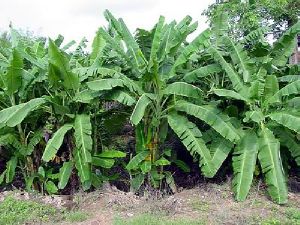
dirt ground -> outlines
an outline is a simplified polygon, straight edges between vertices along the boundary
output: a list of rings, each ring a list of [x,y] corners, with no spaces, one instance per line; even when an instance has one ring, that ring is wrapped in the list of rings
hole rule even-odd
[[[113,187],[107,187],[103,190],[85,194],[77,194],[74,200],[77,204],[76,210],[80,210],[88,215],[88,219],[83,222],[59,223],[65,225],[113,225],[111,224],[119,225],[117,221],[129,221],[140,215],[148,214],[170,220],[185,219],[200,222],[196,224],[224,224],[228,225],[239,224],[292,224],[290,225],[300,224],[300,193],[289,193],[289,200],[288,204],[281,206],[275,204],[267,197],[265,187],[259,183],[253,187],[250,194],[245,202],[239,203],[234,201],[229,182],[220,185],[210,183],[204,184],[192,189],[184,190],[180,190],[173,195],[161,198],[145,197],[139,197],[131,193],[127,193],[120,191]],[[130,222],[125,224],[131,224]],[[144,225],[149,223],[143,223]]]

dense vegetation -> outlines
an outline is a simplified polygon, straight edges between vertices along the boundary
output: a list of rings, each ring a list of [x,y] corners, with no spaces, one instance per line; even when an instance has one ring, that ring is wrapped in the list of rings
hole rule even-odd
[[[210,22],[213,22],[214,18],[219,15],[219,11],[226,10],[228,13],[229,25],[228,34],[234,38],[238,38],[243,37],[248,34],[252,31],[258,29],[266,29],[268,33],[273,35],[277,38],[281,36],[284,31],[290,26],[295,24],[298,20],[300,12],[300,0],[245,0],[246,4],[241,4],[241,0],[232,0],[228,1],[224,0],[224,4],[211,4],[203,14],[207,16]]]
[[[167,169],[169,165],[176,165],[187,173],[190,167],[181,159],[176,157],[176,151],[166,144],[172,134],[176,135],[197,163],[203,176],[213,178],[227,159],[232,162],[233,174],[232,186],[237,201],[243,201],[247,196],[255,173],[263,175],[270,196],[275,202],[282,204],[287,202],[287,179],[290,168],[300,166],[300,113],[300,88],[299,65],[288,65],[288,60],[295,48],[295,37],[300,31],[300,22],[295,23],[272,45],[266,41],[267,31],[259,28],[237,38],[229,36],[228,15],[224,10],[214,16],[211,28],[202,32],[190,43],[186,41],[187,37],[196,30],[197,24],[188,16],[179,22],[166,23],[163,16],[150,32],[139,28],[133,36],[122,19],[117,19],[107,10],[104,15],[108,22],[108,27],[99,29],[93,41],[91,53],[85,51],[86,43],[85,39],[72,51],[73,42],[63,45],[63,39],[60,35],[56,40],[35,38],[29,38],[12,29],[8,35],[0,39],[0,148],[1,162],[6,165],[1,170],[0,183],[8,184],[21,179],[25,184],[24,188],[49,193],[58,193],[70,186],[72,191],[79,181],[84,190],[98,187],[105,181],[119,178],[110,172],[112,167],[117,166],[129,174],[131,190],[136,191],[144,185],[162,189],[168,186],[175,192],[176,186],[172,173]],[[106,136],[129,122],[135,127],[135,152],[125,152],[111,148]]]

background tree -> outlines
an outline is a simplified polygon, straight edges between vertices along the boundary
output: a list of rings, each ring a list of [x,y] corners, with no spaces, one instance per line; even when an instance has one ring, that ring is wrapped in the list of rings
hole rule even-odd
[[[232,37],[238,39],[249,34],[251,31],[263,28],[264,29],[268,29],[271,34],[277,39],[286,29],[294,24],[298,21],[300,12],[300,0],[239,0],[230,0],[228,1],[217,1],[217,3],[210,5],[206,11],[205,10],[203,14],[207,16],[210,24],[214,24],[213,23],[220,11],[224,10],[228,13],[229,25],[229,32]]]

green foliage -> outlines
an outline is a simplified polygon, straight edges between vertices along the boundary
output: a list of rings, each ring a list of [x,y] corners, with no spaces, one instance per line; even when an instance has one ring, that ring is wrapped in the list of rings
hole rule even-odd
[[[232,141],[239,140],[237,132],[225,116],[220,115],[219,111],[207,105],[203,106],[203,91],[197,86],[181,81],[182,74],[186,74],[186,80],[195,80],[198,76],[199,68],[187,69],[186,65],[195,54],[202,51],[209,46],[210,29],[206,30],[197,36],[192,42],[185,45],[186,36],[195,30],[197,24],[191,24],[191,17],[186,17],[176,25],[175,21],[167,25],[162,16],[156,25],[147,35],[147,44],[144,36],[137,36],[136,41],[126,28],[122,19],[116,19],[106,10],[105,15],[110,25],[120,39],[126,45],[126,49],[120,51],[120,44],[112,43],[119,39],[111,40],[113,34],[109,37],[103,36],[106,41],[111,42],[111,48],[116,52],[120,61],[125,58],[124,54],[133,60],[127,62],[129,71],[119,72],[110,75],[112,78],[96,79],[87,83],[89,88],[94,91],[107,91],[112,95],[121,90],[128,93],[127,99],[130,95],[137,99],[130,118],[132,124],[138,127],[143,127],[137,138],[138,148],[126,168],[133,176],[135,187],[141,186],[143,178],[152,186],[156,187],[162,184],[162,180],[168,183],[173,183],[169,173],[164,173],[163,167],[170,164],[169,155],[165,155],[165,151],[161,148],[166,138],[168,131],[168,123],[194,157],[198,158],[203,169],[203,173],[212,178],[222,164],[216,156],[214,160],[217,166],[213,166],[211,154],[204,142],[198,134],[199,130],[195,133],[196,125],[187,119],[187,115],[192,115],[204,121],[226,138]],[[201,72],[205,74],[217,73],[221,67],[214,65],[204,66]],[[185,112],[180,126],[176,126],[173,116],[173,110]],[[147,48],[149,56],[145,57],[142,50]],[[124,99],[114,98],[124,105]],[[186,99],[186,104],[176,100]],[[196,100],[200,105],[192,104]],[[171,31],[178,35],[170,35]]]
[[[269,193],[274,201],[280,204],[286,203],[287,197],[286,176],[282,164],[280,149],[280,144],[286,146],[286,135],[279,134],[277,138],[274,133],[278,129],[287,128],[293,133],[299,133],[297,122],[299,118],[299,113],[292,109],[287,112],[286,101],[299,93],[297,89],[297,80],[284,85],[279,85],[277,76],[278,71],[276,66],[284,67],[289,57],[292,52],[278,56],[283,57],[281,62],[286,61],[282,64],[275,63],[272,53],[281,46],[289,45],[295,37],[294,31],[299,25],[299,21],[284,34],[284,38],[280,38],[266,56],[265,62],[260,61],[259,57],[253,56],[250,61],[251,52],[246,52],[238,43],[236,44],[227,37],[224,46],[230,49],[230,60],[226,59],[218,48],[218,46],[212,47],[209,51],[212,57],[218,62],[225,71],[231,84],[228,89],[215,89],[214,93],[221,98],[243,101],[246,108],[246,112],[242,112],[243,119],[240,125],[242,129],[246,129],[250,127],[255,134],[244,133],[240,143],[237,142],[236,152],[234,150],[233,167],[235,175],[233,181],[233,188],[237,200],[244,200],[251,186],[253,174],[256,165],[257,155],[268,186]],[[298,161],[298,153],[296,140],[290,139],[289,147],[293,157]],[[259,137],[259,141],[246,141],[252,137]],[[253,143],[259,142],[258,146]],[[247,147],[252,152],[247,151]],[[270,62],[272,66],[272,70],[270,67]]]
[[[47,162],[54,158],[64,139],[65,134],[71,129],[74,127],[68,123],[67,125],[65,125],[58,130],[48,142],[42,157],[43,160]]]
[[[181,140],[185,147],[190,151],[192,155],[196,155],[196,154],[201,156],[200,165],[201,168],[202,166],[202,171],[204,175],[208,177],[212,177],[214,176],[216,172],[214,168],[209,150],[206,146],[204,141],[201,138],[202,134],[196,126],[196,125],[190,122],[184,117],[180,116],[177,114],[172,114],[168,116],[168,121],[171,127]]]
[[[64,189],[66,186],[71,175],[72,171],[72,162],[64,162],[63,166],[60,169],[59,174],[60,174],[58,186],[59,189]]]
[[[263,127],[260,134],[260,138],[259,142],[260,150],[258,156],[262,168],[262,172],[265,174],[265,178],[268,185],[268,191],[271,196],[273,200],[280,204],[283,204],[287,202],[287,194],[286,179],[283,172],[282,163],[280,159],[280,155],[279,151],[280,145],[279,141],[275,138],[272,132],[267,128]]]
[[[254,132],[250,130],[251,131],[246,131],[243,137],[240,142],[235,149],[233,153],[234,154],[233,158],[233,162],[234,178],[232,182],[233,184],[233,190],[236,194],[235,198],[237,201],[241,201],[245,200],[251,186],[256,163],[259,146],[258,143],[258,138]]]
[[[80,151],[83,157],[84,162],[87,163],[91,163],[92,140],[91,136],[92,132],[92,128],[90,120],[90,117],[87,115],[77,115],[75,119],[74,127],[75,131],[75,140],[76,146],[78,151]]]
[[[102,169],[108,167],[104,160],[104,165],[92,165],[92,156],[103,149],[93,149],[93,142],[97,146],[99,124],[92,125],[91,120],[100,115],[97,103],[93,108],[88,105],[100,93],[89,93],[80,97],[79,93],[87,93],[87,89],[83,82],[88,78],[77,72],[79,68],[97,68],[102,65],[101,52],[91,56],[91,60],[84,61],[85,56],[82,51],[84,40],[80,43],[76,51],[69,54],[65,52],[74,42],[69,43],[60,48],[63,41],[62,35],[55,41],[49,40],[48,46],[43,42],[23,37],[16,31],[12,29],[13,41],[12,46],[7,45],[7,51],[3,57],[7,60],[5,66],[0,68],[0,73],[2,78],[0,112],[1,145],[7,150],[6,157],[9,157],[5,171],[1,171],[1,182],[10,183],[14,181],[15,173],[20,171],[23,176],[28,190],[34,189],[51,194],[56,193],[67,186],[73,170],[78,168],[80,177],[87,190],[92,182],[91,178],[98,166]],[[101,40],[97,40],[93,46],[96,51],[104,51]],[[102,173],[98,176],[93,176],[99,185],[104,179]],[[111,163],[109,169],[115,164],[114,156],[109,159]],[[122,95],[114,97],[121,99]],[[96,134],[92,137],[93,130]]]
[[[63,84],[65,88],[70,89],[76,90],[78,88],[79,84],[79,80],[77,75],[72,72],[69,66],[68,60],[66,56],[56,45],[50,38],[49,43],[48,53],[49,55],[49,80],[51,84],[55,86],[57,82],[62,81]]]
[[[249,0],[244,1],[236,0],[232,0],[228,1],[221,1],[221,3],[215,3],[209,6],[207,10],[202,14],[206,15],[211,23],[212,27],[216,27],[215,32],[219,35],[221,28],[228,27],[224,32],[237,39],[249,35],[253,31],[260,29],[270,28],[275,37],[279,37],[284,31],[287,26],[296,23],[299,17],[300,2],[297,0],[257,0],[253,1]],[[224,22],[226,17],[229,22],[229,25]],[[254,41],[259,43],[260,39],[259,38]],[[226,12],[226,16],[222,12]]]
[[[0,122],[1,126],[5,126],[14,127],[22,122],[29,113],[36,108],[46,102],[45,101],[43,98],[37,98],[31,100],[26,103],[22,103],[18,105],[7,108],[1,111],[0,112],[1,120]]]
[[[6,76],[6,82],[5,82],[8,94],[12,95],[14,93],[21,87],[22,83],[23,62],[23,58],[20,55],[16,49],[13,49],[12,58],[9,65]]]
[[[85,38],[78,44],[75,51],[69,50],[74,41],[64,44],[62,36],[48,41],[24,37],[15,30],[10,31],[11,38],[3,41],[0,50],[0,146],[6,166],[0,174],[0,184],[13,183],[17,173],[22,175],[28,190],[35,190],[50,194],[59,193],[79,182],[82,189],[98,188],[105,181],[116,178],[111,169],[114,165],[121,165],[130,176],[131,191],[136,191],[144,185],[156,188],[170,188],[174,193],[176,189],[173,175],[168,169],[170,165],[176,165],[185,172],[190,172],[190,166],[176,157],[176,151],[164,146],[171,133],[176,135],[198,164],[203,176],[210,178],[215,176],[227,158],[231,156],[234,175],[232,185],[237,202],[245,200],[251,187],[255,169],[259,164],[271,198],[280,205],[287,202],[287,189],[286,180],[288,169],[283,162],[295,161],[300,166],[299,133],[300,83],[298,67],[286,64],[295,47],[295,37],[300,31],[300,22],[293,21],[293,25],[272,45],[267,42],[265,35],[268,30],[261,19],[262,11],[271,6],[270,1],[248,1],[237,5],[237,1],[231,1],[211,8],[212,26],[198,35],[193,41],[187,42],[188,35],[196,30],[197,24],[188,16],[179,21],[166,22],[162,16],[151,30],[138,29],[134,36],[123,20],[115,18],[108,10],[103,13],[108,22],[108,28],[99,28],[93,41],[91,53],[87,52]],[[119,149],[110,147],[111,136],[119,135],[125,123],[131,123],[135,131],[135,149],[127,154]],[[263,11],[273,19],[280,5],[295,10],[289,1],[276,2],[271,11]],[[236,20],[248,25],[243,28],[232,24]]]

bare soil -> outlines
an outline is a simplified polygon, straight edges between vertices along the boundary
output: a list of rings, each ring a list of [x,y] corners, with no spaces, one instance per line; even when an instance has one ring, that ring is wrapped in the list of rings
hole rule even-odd
[[[120,218],[125,221],[140,215],[149,214],[166,217],[172,219],[181,218],[203,221],[203,224],[224,224],[228,225],[239,224],[295,224],[300,224],[300,220],[290,220],[289,216],[287,212],[292,209],[294,213],[300,213],[300,193],[290,193],[288,205],[280,206],[273,203],[267,196],[265,188],[260,182],[253,187],[250,194],[245,202],[235,202],[230,187],[230,182],[225,182],[223,185],[210,183],[199,185],[197,188],[180,190],[173,195],[159,198],[150,196],[139,197],[131,193],[126,193],[108,185],[102,190],[86,194],[82,193],[78,193],[74,199],[77,204],[77,209],[86,213],[89,219],[83,222],[73,223],[59,223],[65,225],[110,225],[114,224],[118,225],[115,220],[116,217]]]

